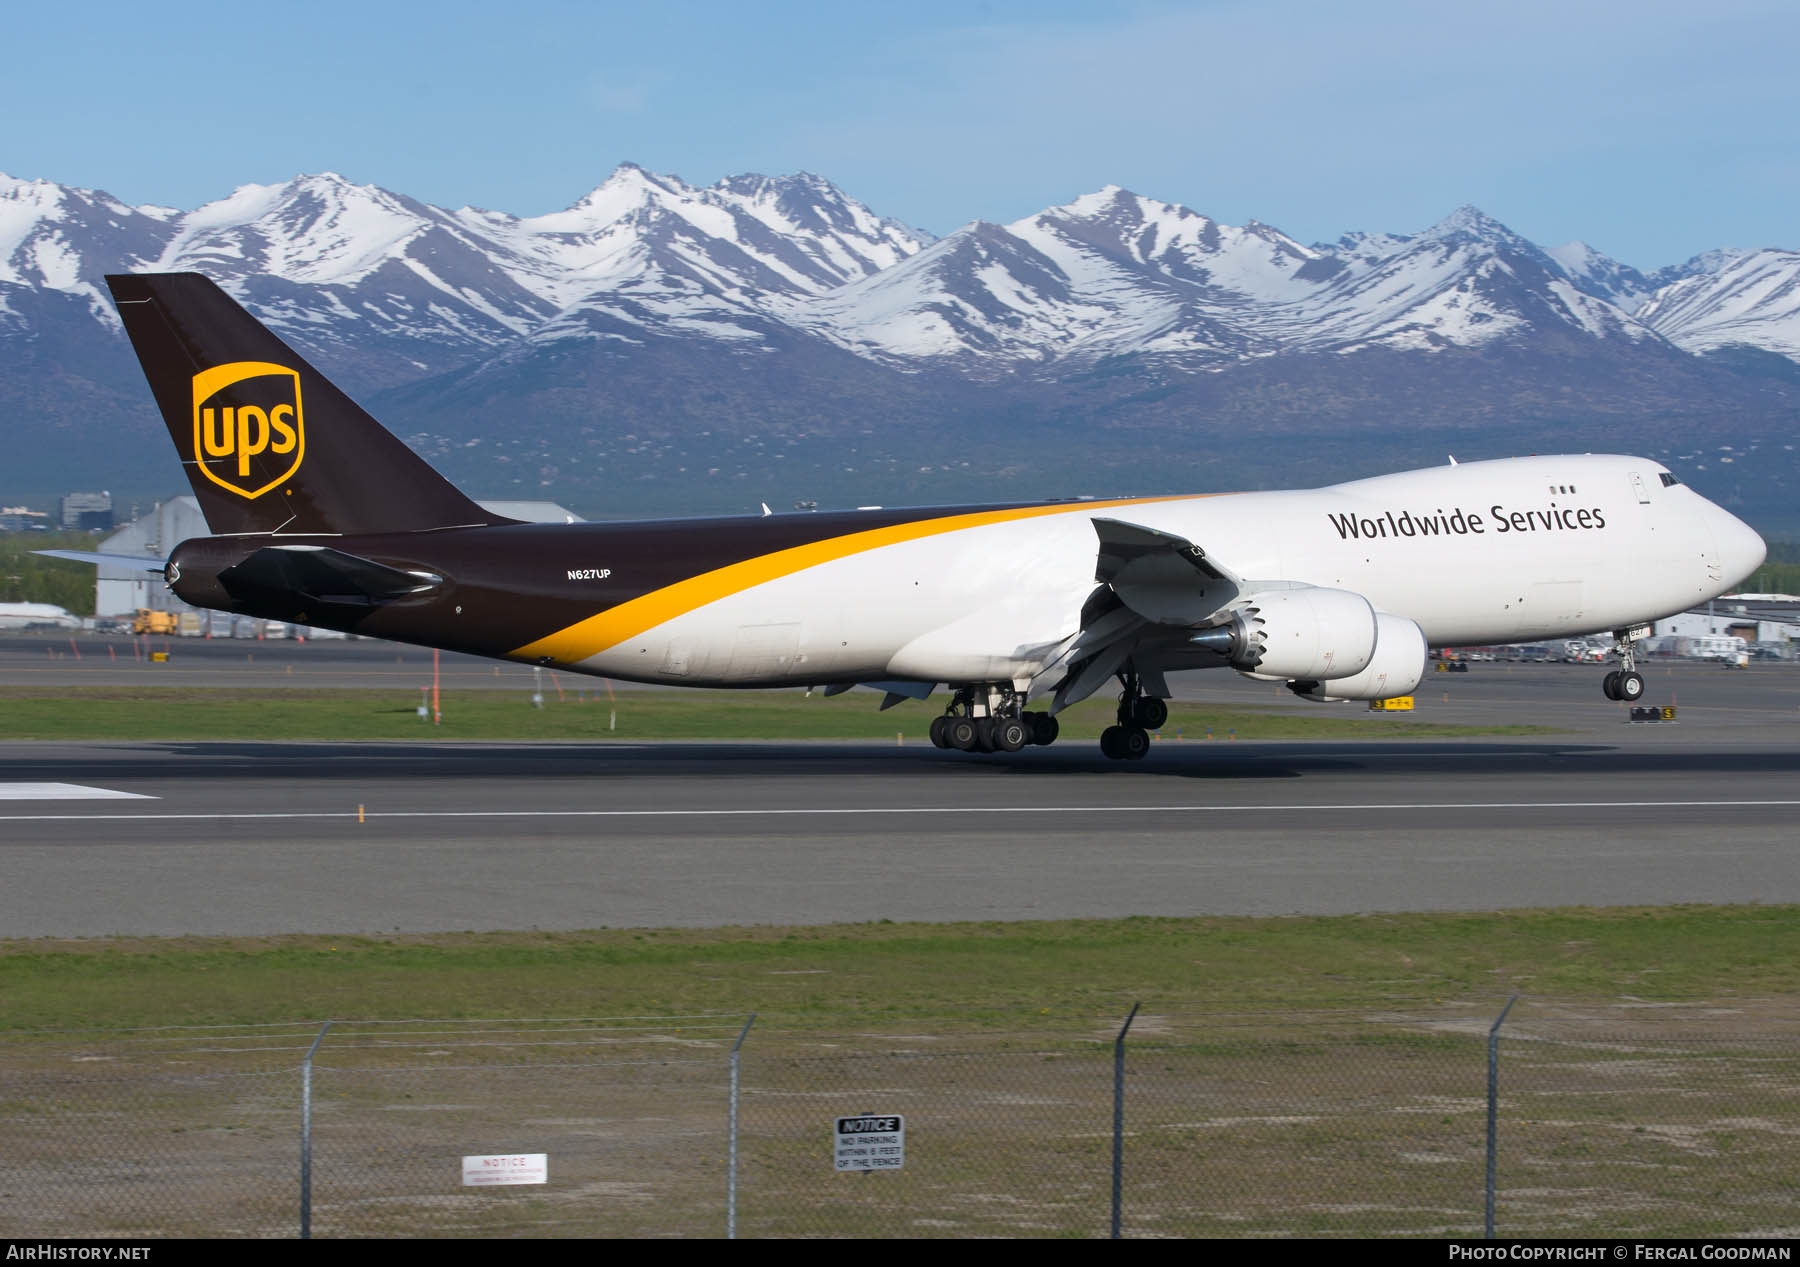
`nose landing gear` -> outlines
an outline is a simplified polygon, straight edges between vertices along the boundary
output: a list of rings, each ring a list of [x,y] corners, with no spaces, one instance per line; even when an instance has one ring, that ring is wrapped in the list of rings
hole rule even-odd
[[[1615,631],[1615,650],[1623,667],[1608,673],[1603,680],[1603,692],[1608,699],[1635,704],[1644,695],[1646,687],[1645,680],[1636,668],[1635,641],[1649,634],[1649,626],[1636,626]]]

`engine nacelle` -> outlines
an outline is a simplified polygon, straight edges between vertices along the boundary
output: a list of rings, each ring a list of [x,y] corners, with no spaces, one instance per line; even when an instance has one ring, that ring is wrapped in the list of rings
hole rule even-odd
[[[1376,613],[1378,640],[1373,658],[1361,671],[1345,678],[1302,680],[1290,682],[1290,689],[1306,698],[1323,702],[1343,700],[1380,700],[1411,694],[1422,681],[1428,660],[1428,646],[1422,630],[1415,622],[1386,613]]]
[[[1268,680],[1345,678],[1360,672],[1370,664],[1377,647],[1376,614],[1367,599],[1353,592],[1321,587],[1303,586],[1254,593],[1236,606],[1230,624],[1192,639],[1197,644],[1215,646],[1239,670]]]

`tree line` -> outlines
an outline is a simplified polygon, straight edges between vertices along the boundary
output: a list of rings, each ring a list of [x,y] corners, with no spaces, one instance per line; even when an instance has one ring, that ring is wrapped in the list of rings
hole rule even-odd
[[[84,532],[28,532],[20,533],[0,533],[0,602],[28,602],[53,604],[81,617],[95,614],[95,568],[87,564],[41,557],[31,551],[49,548],[95,550],[98,540],[96,534]]]

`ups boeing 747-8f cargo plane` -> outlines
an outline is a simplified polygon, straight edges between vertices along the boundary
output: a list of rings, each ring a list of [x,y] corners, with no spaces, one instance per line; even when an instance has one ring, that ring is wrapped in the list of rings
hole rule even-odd
[[[1311,700],[1385,699],[1414,691],[1432,648],[1614,632],[1623,662],[1604,682],[1609,697],[1634,701],[1645,689],[1631,650],[1651,622],[1724,592],[1759,566],[1766,548],[1755,532],[1647,458],[1602,455],[1552,456],[1453,464],[1308,490],[615,523],[527,524],[496,517],[467,498],[211,282],[198,274],[109,276],[108,285],[214,536],[181,542],[162,567],[175,594],[194,605],[625,680],[716,687],[878,685],[894,699],[948,687],[949,704],[931,731],[939,746],[1004,752],[1056,739],[1058,711],[1117,680],[1118,722],[1101,740],[1108,757],[1139,758],[1166,714],[1166,673],[1215,666],[1281,682]]]

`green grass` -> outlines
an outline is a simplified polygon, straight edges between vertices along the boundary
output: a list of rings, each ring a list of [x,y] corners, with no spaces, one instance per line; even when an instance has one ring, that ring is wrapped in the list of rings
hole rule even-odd
[[[1175,918],[968,924],[874,924],[781,928],[596,930],[591,932],[204,939],[101,939],[0,942],[0,1032],[59,1027],[252,1023],[305,1018],[602,1016],[761,1011],[794,1026],[881,1031],[1005,1028],[1119,1014],[1135,999],[1231,1009],[1273,1007],[1285,1011],[1374,1007],[1513,993],[1569,1000],[1696,1000],[1800,995],[1800,906],[1683,907],[1333,917]]]
[[[11,739],[183,740],[265,738],[333,740],[384,739],[606,740],[685,739],[872,739],[926,742],[930,720],[941,712],[946,697],[905,702],[883,713],[873,693],[860,691],[829,699],[796,691],[620,691],[613,703],[596,687],[568,687],[547,693],[544,708],[532,708],[527,693],[473,689],[441,695],[442,724],[433,726],[417,717],[418,693],[378,689],[85,687],[0,688],[0,733]],[[1217,711],[1177,701],[1159,736],[1164,740],[1412,738],[1551,734],[1553,729],[1528,725],[1473,726],[1430,723],[1400,712],[1376,714],[1349,704],[1300,713]],[[1065,738],[1092,740],[1112,721],[1113,703],[1093,698],[1059,717]]]
[[[1761,1236],[1792,1221],[1794,1046],[1769,1026],[1800,989],[1800,907],[1735,906],[1265,919],[1180,919],[394,936],[0,942],[0,1153],[43,1171],[18,1235],[195,1235],[292,1235],[296,1062],[314,1036],[302,1018],[333,1018],[315,1073],[316,1150],[327,1193],[315,1206],[317,1236],[720,1235],[726,1056],[746,1012],[759,1014],[743,1056],[740,1227],[749,1236],[1095,1236],[1108,1227],[1113,1036],[1132,1001],[1144,1001],[1129,1043],[1124,1224],[1129,1235],[1471,1237],[1480,1230],[1486,1029],[1506,993],[1527,991],[1502,1059],[1500,1232],[1517,1236]],[[908,1167],[878,1176],[832,1174],[824,1147],[833,1114],[907,1111]],[[458,1153],[527,1148],[553,1156],[551,1188],[451,1198]],[[253,1028],[49,1033],[185,1025]],[[1678,1027],[1698,1021],[1719,1032],[1687,1042]],[[355,1026],[354,1020],[423,1018],[409,1025]],[[559,1026],[534,1017],[620,1017]]]

